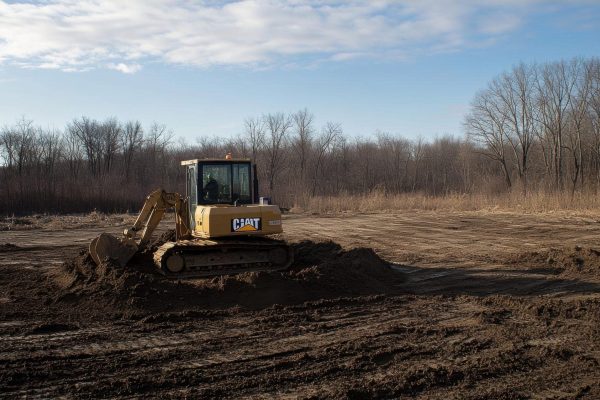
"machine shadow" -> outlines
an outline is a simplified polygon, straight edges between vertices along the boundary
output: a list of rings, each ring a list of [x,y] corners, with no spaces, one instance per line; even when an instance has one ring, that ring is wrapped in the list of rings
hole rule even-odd
[[[600,283],[578,279],[562,277],[553,271],[544,271],[539,269],[529,270],[502,269],[498,268],[490,270],[477,270],[458,267],[422,267],[397,264],[391,264],[393,269],[405,274],[405,281],[400,285],[402,290],[406,293],[422,295],[464,295],[486,296],[500,294],[523,296],[533,296],[555,294],[589,294],[600,293]]]

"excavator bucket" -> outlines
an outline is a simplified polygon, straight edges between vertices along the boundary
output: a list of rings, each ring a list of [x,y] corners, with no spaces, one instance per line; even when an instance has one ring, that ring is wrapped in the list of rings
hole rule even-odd
[[[91,256],[97,265],[108,259],[118,262],[120,266],[124,267],[127,263],[134,255],[138,250],[138,246],[134,240],[125,238],[119,239],[112,235],[107,233],[103,233],[96,238],[92,240],[89,250]]]

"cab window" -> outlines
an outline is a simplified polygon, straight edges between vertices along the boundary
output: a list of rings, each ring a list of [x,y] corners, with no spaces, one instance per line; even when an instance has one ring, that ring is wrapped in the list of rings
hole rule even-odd
[[[230,203],[232,202],[231,195],[231,170],[230,165],[224,164],[206,164],[202,166],[201,188],[199,188],[199,203],[207,204]]]
[[[233,176],[233,183],[232,198],[234,202],[237,201],[241,204],[246,204],[251,203],[250,176],[250,165],[246,163],[242,164],[232,164]]]

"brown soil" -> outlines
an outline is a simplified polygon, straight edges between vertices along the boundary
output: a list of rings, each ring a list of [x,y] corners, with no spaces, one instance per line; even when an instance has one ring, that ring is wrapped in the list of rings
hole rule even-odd
[[[0,254],[0,397],[57,398],[155,397],[184,398],[397,398],[410,397],[434,399],[600,398],[600,258],[593,248],[600,231],[593,219],[466,213],[415,213],[394,215],[346,216],[341,218],[289,217],[285,222],[286,235],[297,255],[291,270],[281,273],[257,273],[206,280],[169,280],[155,273],[147,253],[136,256],[128,270],[108,263],[96,268],[83,246],[106,227],[47,231],[43,234],[25,230],[0,233],[2,243],[15,243]],[[173,238],[168,230],[152,246]]]
[[[585,248],[577,246],[561,249],[553,248],[546,250],[517,254],[507,262],[513,264],[518,268],[522,268],[529,269],[533,271],[547,272],[566,277],[573,277],[588,276],[600,278],[600,249],[592,248]]]

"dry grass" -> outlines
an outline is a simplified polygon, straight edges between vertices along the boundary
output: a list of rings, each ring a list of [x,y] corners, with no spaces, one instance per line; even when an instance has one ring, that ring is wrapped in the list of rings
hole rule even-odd
[[[0,217],[0,231],[23,230],[41,230],[70,229],[93,227],[100,227],[119,226],[132,224],[135,219],[135,215],[123,214],[107,214],[95,211],[85,214],[49,215],[46,214],[42,215],[38,214],[24,217],[6,216],[8,217]]]
[[[299,200],[291,212],[308,212],[322,214],[333,214],[347,212],[372,212],[402,210],[433,210],[456,211],[516,211],[530,213],[545,213],[563,211],[593,213],[600,213],[600,197],[593,193],[577,193],[573,196],[563,193],[552,193],[536,192],[525,195],[521,193],[489,194],[450,194],[442,196],[432,196],[418,193],[414,194],[398,194],[392,195],[377,191],[366,194],[322,197],[309,197]]]

